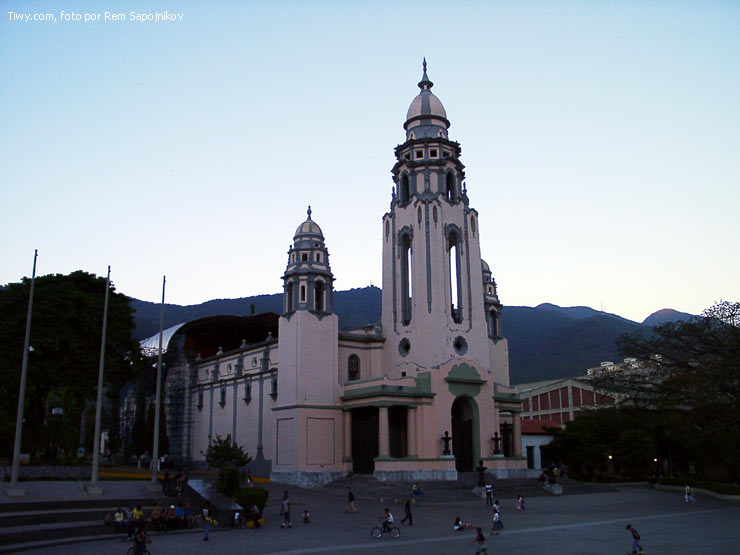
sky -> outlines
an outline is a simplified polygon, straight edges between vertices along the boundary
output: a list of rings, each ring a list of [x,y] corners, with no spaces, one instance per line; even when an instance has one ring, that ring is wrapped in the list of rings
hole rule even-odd
[[[503,305],[585,305],[639,321],[664,306],[697,314],[717,300],[739,300],[740,275],[740,3],[727,1],[397,2],[306,1],[184,2],[0,2],[0,284],[31,275],[34,249],[39,251],[37,275],[82,270],[104,276],[109,265],[116,290],[138,299],[159,302],[163,275],[167,276],[167,303],[182,304],[281,292],[289,244],[309,205],[324,233],[337,290],[381,284],[381,219],[391,203],[393,148],[404,141],[405,112],[418,91],[422,57],[451,123],[450,138],[461,143],[470,205],[478,211],[482,253],[492,269]],[[175,13],[175,21],[139,21],[134,15]],[[126,21],[105,21],[105,12],[126,14]],[[33,21],[33,14],[51,14],[53,21]]]

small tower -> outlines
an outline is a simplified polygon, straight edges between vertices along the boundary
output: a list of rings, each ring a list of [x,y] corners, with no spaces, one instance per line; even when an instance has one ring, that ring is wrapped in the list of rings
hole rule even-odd
[[[324,242],[324,237],[320,228],[311,218],[312,211],[310,205],[307,210],[307,219],[297,227],[293,240],[293,244],[288,251],[289,258],[287,267],[283,276],[284,284],[284,303],[283,314],[287,315],[299,310],[306,310],[321,314],[327,314],[333,312],[333,276],[329,263],[329,255]]]
[[[341,436],[341,411],[334,410],[340,403],[340,391],[338,373],[338,318],[333,312],[333,276],[329,264],[329,256],[321,229],[312,219],[309,206],[307,219],[298,226],[288,253],[289,257],[284,276],[284,309],[279,321],[279,338],[277,392],[276,403],[272,410],[276,411],[274,462],[272,468],[272,479],[303,485],[317,485],[341,476],[341,443],[335,440]]]

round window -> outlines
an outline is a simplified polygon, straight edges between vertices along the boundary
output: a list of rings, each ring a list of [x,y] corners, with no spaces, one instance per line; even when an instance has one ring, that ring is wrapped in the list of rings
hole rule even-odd
[[[459,355],[464,355],[467,351],[468,346],[466,341],[461,335],[455,338],[453,345],[455,352]]]
[[[410,341],[406,338],[405,338],[400,341],[398,349],[400,354],[404,357],[408,355],[410,351]]]

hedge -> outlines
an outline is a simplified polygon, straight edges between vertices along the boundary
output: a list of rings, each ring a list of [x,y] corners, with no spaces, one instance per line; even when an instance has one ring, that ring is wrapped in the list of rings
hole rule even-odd
[[[255,487],[251,488],[240,488],[235,491],[233,495],[233,500],[240,505],[246,510],[253,505],[257,505],[258,508],[262,513],[269,493],[266,489]]]

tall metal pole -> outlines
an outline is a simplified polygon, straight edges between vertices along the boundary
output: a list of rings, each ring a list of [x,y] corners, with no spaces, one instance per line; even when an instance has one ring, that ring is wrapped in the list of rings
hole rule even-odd
[[[16,424],[11,475],[11,487],[16,487],[17,483],[19,468],[24,404],[30,336],[32,310],[34,291],[37,254],[37,250],[35,248],[32,278],[30,288],[23,354],[19,395]]]
[[[91,483],[93,486],[97,484],[98,478],[101,425],[102,403],[104,364],[107,321],[108,305],[110,282],[110,266],[108,266],[108,271],[106,283],[103,320],[102,335],[100,353],[99,371],[97,391],[96,413],[94,443],[92,466]]]
[[[158,351],[157,372],[155,411],[154,435],[153,446],[152,469],[152,484],[156,484],[157,480],[157,470],[159,458],[159,437],[160,415],[162,368],[162,354],[163,332],[165,293],[166,276],[163,276],[162,297],[160,320],[159,345]]]

